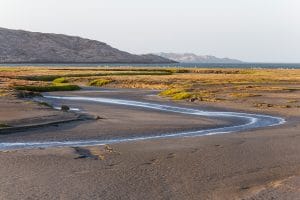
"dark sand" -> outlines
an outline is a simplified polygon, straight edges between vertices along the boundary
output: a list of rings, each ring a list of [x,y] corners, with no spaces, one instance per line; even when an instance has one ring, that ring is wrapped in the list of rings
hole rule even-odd
[[[108,147],[103,146],[74,148],[70,147],[60,148],[4,151],[0,152],[0,199],[181,199],[297,199],[300,194],[300,147],[299,116],[291,115],[287,112],[281,114],[288,118],[288,123],[277,127],[272,127],[237,133],[189,138],[164,139],[115,144]],[[99,115],[105,119],[69,123],[1,136],[1,141],[36,141],[65,139],[108,138],[117,136],[140,135],[146,135],[156,132],[161,133],[221,126],[230,122],[205,118],[152,111],[146,111],[141,109],[95,104],[81,104],[83,109],[93,115]],[[95,95],[133,99],[166,101],[152,96],[143,96],[147,92],[140,91],[134,92],[95,93]],[[236,110],[242,110],[243,105],[236,105]],[[181,103],[186,105],[196,106],[191,103]]]
[[[27,100],[22,100],[11,97],[6,98],[2,97],[0,100],[0,123],[6,124],[10,126],[15,127],[34,124],[47,123],[52,122],[50,121],[68,120],[76,118],[76,114],[72,113],[62,112],[54,110],[46,106],[40,105],[31,101]]]

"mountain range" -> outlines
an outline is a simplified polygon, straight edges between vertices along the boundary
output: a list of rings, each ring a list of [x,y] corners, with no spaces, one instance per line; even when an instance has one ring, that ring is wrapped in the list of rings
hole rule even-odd
[[[13,30],[4,28],[0,28],[0,63],[176,63],[173,61],[153,54],[137,55],[116,49],[102,42],[83,38],[75,36],[71,36],[59,34],[32,32],[21,30]]]
[[[184,63],[242,63],[242,61],[236,59],[224,58],[219,58],[214,56],[206,55],[198,55],[191,53],[181,53],[183,54],[177,53],[159,53],[155,55],[157,55],[163,57],[167,59],[173,60],[177,62]]]

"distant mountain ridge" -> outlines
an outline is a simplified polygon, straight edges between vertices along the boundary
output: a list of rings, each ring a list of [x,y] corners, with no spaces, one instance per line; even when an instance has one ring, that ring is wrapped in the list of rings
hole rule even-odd
[[[241,61],[236,59],[224,58],[219,58],[214,56],[208,55],[198,55],[191,53],[182,53],[184,54],[176,53],[157,53],[156,55],[172,60],[182,63],[244,63]]]
[[[15,30],[0,28],[0,63],[174,63],[174,61],[152,54],[140,55],[131,54],[127,52],[119,50],[99,41],[87,39],[75,36],[71,36],[60,34],[46,33],[32,32],[21,30]]]

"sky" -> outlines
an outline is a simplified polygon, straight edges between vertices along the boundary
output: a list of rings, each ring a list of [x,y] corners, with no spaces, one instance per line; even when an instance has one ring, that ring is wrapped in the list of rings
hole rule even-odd
[[[214,55],[220,57],[228,57],[250,62],[300,62],[300,0],[294,0],[84,0],[0,0],[0,27],[14,29],[20,29],[40,32],[61,33],[99,40],[119,49],[138,54],[162,52],[171,52],[182,53],[189,52],[204,55]]]

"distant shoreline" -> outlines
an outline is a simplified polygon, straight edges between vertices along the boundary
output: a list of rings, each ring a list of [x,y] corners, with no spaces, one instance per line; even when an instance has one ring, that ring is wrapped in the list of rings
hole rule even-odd
[[[40,62],[42,63],[36,63],[38,62],[33,63],[27,62],[29,63],[0,63],[0,66],[5,67],[24,67],[28,66],[41,67],[71,67],[75,66],[80,67],[120,67],[124,66],[141,67],[163,67],[161,68],[170,67],[195,68],[246,68],[253,69],[251,68],[274,69],[300,69],[300,63],[246,63],[248,62],[242,63],[106,63],[98,63],[100,62],[94,63],[58,63],[52,62],[46,63]]]

